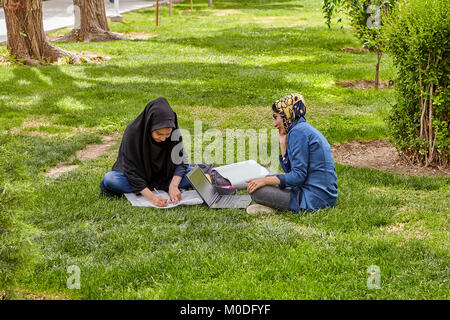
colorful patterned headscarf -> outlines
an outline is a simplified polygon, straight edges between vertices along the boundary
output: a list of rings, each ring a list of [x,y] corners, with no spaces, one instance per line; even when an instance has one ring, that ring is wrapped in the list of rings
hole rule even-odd
[[[283,121],[283,125],[288,133],[291,128],[292,124],[300,118],[305,116],[306,110],[305,101],[302,95],[298,94],[291,94],[287,96],[278,100],[274,103],[274,107],[281,116]]]

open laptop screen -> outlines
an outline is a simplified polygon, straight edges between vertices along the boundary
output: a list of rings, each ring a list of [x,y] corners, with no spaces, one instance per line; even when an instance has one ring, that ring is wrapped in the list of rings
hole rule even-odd
[[[198,166],[190,171],[187,175],[188,179],[198,192],[206,203],[210,206],[213,204],[217,192],[214,187],[209,181]]]

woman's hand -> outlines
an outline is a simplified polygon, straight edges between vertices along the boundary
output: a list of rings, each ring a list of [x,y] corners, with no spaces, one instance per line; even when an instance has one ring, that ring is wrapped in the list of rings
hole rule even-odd
[[[256,178],[249,181],[248,180],[247,190],[249,194],[253,193],[255,191],[260,188],[265,186],[266,184],[266,178]]]
[[[166,207],[168,204],[168,199],[165,198],[161,196],[155,195],[150,202],[156,206],[161,207]]]
[[[287,148],[287,135],[284,131],[284,133],[279,133],[279,138],[281,153],[283,157],[285,156]]]
[[[172,183],[171,183],[169,187],[169,192],[170,200],[171,200],[173,204],[178,204],[181,200],[181,193],[178,187],[178,184]]]
[[[280,181],[278,177],[276,176],[265,176],[267,177],[253,179],[248,181],[247,190],[249,194],[250,194],[262,187],[270,185],[279,185]]]
[[[161,196],[157,195],[152,192],[147,188],[145,188],[145,189],[141,191],[141,194],[149,201],[153,204],[158,207],[166,207],[168,204],[168,199],[165,198]]]

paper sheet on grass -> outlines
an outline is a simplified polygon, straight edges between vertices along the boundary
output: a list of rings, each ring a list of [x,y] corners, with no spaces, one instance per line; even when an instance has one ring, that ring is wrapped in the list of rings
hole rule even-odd
[[[231,164],[214,168],[220,175],[229,180],[232,185],[238,189],[245,189],[247,186],[247,181],[252,179],[259,178],[267,176],[271,172],[264,167],[259,164],[253,160],[244,161]]]
[[[125,193],[125,195],[128,200],[133,206],[142,207],[152,207],[162,209],[172,208],[181,205],[195,205],[203,203],[203,201],[199,194],[194,190],[183,191],[181,194],[181,201],[175,205],[170,202],[170,198],[167,192],[158,190],[159,195],[169,199],[169,203],[167,207],[158,207],[153,204],[149,201],[142,195],[137,195],[133,193]]]

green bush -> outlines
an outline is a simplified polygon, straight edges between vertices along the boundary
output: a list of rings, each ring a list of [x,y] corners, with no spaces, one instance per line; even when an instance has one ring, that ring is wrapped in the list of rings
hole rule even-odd
[[[389,122],[394,140],[399,149],[414,160],[426,165],[433,164],[447,165],[449,160],[449,146],[450,142],[449,127],[449,92],[448,88],[450,71],[449,51],[450,41],[450,2],[446,0],[404,0],[399,3],[383,28],[386,39],[387,50],[391,54],[398,69],[398,74],[395,85],[398,95],[397,103],[393,108],[389,117]]]

